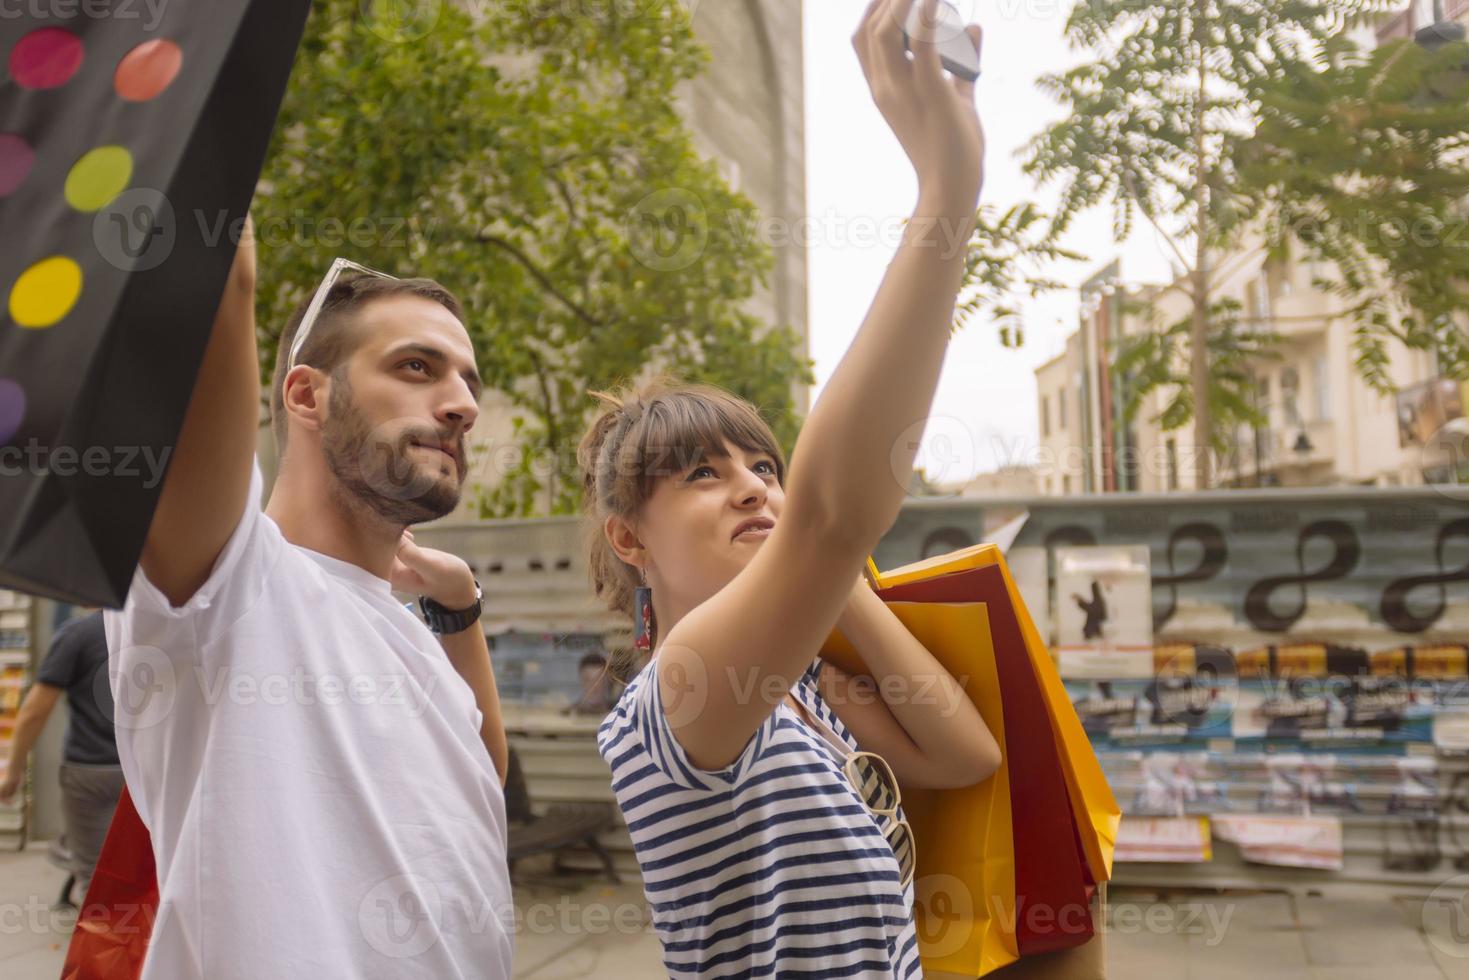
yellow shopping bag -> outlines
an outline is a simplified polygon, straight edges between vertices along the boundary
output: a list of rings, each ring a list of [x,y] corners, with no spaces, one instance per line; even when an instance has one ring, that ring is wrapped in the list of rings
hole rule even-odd
[[[916,841],[915,920],[925,971],[951,969],[977,976],[1018,960],[1019,954],[1014,927],[1016,890],[1008,771],[1005,759],[1003,711],[987,612],[983,603],[893,603],[888,606],[925,647],[963,660],[964,688],[1000,744],[1002,764],[995,776],[978,785],[958,790],[903,790],[903,804]],[[834,634],[821,655],[850,674],[867,672],[853,649],[840,634]]]

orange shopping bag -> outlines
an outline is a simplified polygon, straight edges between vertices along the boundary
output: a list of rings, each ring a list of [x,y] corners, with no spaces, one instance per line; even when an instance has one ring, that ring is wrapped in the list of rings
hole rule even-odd
[[[1090,901],[1096,883],[1087,866],[1069,799],[1069,791],[1041,687],[1025,651],[1025,640],[999,566],[970,569],[879,591],[884,602],[907,601],[931,603],[982,602],[986,607],[1004,709],[1005,741],[1012,782],[1010,787],[1015,875],[1016,917],[1013,925],[1021,958],[1084,945],[1095,933]]]

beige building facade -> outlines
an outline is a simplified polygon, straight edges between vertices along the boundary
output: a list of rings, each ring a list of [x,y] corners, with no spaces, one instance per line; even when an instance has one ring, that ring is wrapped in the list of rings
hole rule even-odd
[[[1079,333],[1068,338],[1064,351],[1038,368],[1035,373],[1038,393],[1039,431],[1037,462],[1037,488],[1042,495],[1065,496],[1088,490],[1086,456],[1088,446],[1081,402],[1083,361]]]
[[[1342,300],[1312,284],[1333,271],[1310,262],[1270,260],[1262,238],[1211,258],[1215,299],[1237,300],[1247,321],[1269,327],[1282,337],[1278,357],[1252,365],[1256,405],[1267,421],[1260,427],[1240,426],[1214,461],[1214,487],[1367,485],[1402,486],[1469,481],[1469,389],[1441,376],[1432,353],[1391,346],[1387,373],[1396,394],[1377,393],[1359,375],[1353,343],[1354,321],[1344,313]],[[1079,330],[1068,339],[1065,351],[1035,370],[1039,406],[1038,481],[1044,495],[1123,491],[1162,492],[1199,489],[1200,452],[1194,443],[1192,425],[1165,432],[1158,419],[1174,392],[1156,391],[1131,423],[1124,422],[1109,350],[1109,342],[1154,328],[1124,308],[1123,298],[1151,300],[1160,326],[1190,317],[1192,305],[1183,279],[1161,287],[1126,287],[1113,266],[1083,285]],[[1384,25],[1377,35],[1382,41],[1409,37],[1434,23],[1434,3],[1420,0]],[[1445,16],[1469,21],[1469,0],[1445,0]]]
[[[1262,359],[1252,366],[1256,405],[1267,421],[1259,428],[1242,426],[1230,435],[1224,453],[1214,456],[1215,487],[1366,485],[1403,486],[1452,481],[1457,444],[1444,436],[1445,425],[1464,412],[1457,385],[1449,384],[1456,406],[1443,407],[1437,391],[1444,387],[1432,354],[1393,345],[1387,372],[1399,395],[1376,393],[1359,374],[1352,342],[1355,322],[1343,313],[1340,299],[1311,284],[1326,271],[1307,263],[1268,262],[1263,245],[1216,259],[1216,297],[1238,300],[1247,319],[1269,326],[1281,337],[1277,359]],[[1139,316],[1122,313],[1121,297],[1152,299],[1158,324],[1172,324],[1190,316],[1191,301],[1181,284],[1130,290],[1120,286],[1102,302],[1083,305],[1082,327],[1068,340],[1065,351],[1036,370],[1040,425],[1037,460],[1041,493],[1050,495],[1121,491],[1162,492],[1199,489],[1200,462],[1191,425],[1165,432],[1159,420],[1173,393],[1168,388],[1153,393],[1130,424],[1122,419],[1121,396],[1098,325],[1109,327],[1113,337],[1128,337],[1154,328]]]

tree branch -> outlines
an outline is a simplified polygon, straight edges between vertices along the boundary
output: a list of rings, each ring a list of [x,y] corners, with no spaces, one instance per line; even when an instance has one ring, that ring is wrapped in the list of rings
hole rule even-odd
[[[479,242],[496,246],[507,253],[528,271],[542,287],[546,291],[580,319],[592,326],[604,326],[603,321],[584,309],[559,290],[550,280],[548,276],[541,270],[522,252],[511,243],[500,237],[481,233],[477,238]]]
[[[1138,193],[1133,175],[1127,170],[1124,174],[1124,181],[1130,194],[1138,206],[1139,210],[1168,245],[1183,267],[1186,274],[1191,271],[1189,261],[1170,235],[1159,224],[1149,208]]]
[[[556,421],[556,415],[545,366],[541,356],[532,348],[528,346],[527,353],[533,365],[540,387],[543,407],[542,420],[546,427],[547,443],[551,448],[553,455],[560,453],[560,431]],[[551,467],[547,483],[547,514],[554,513],[560,461]]]

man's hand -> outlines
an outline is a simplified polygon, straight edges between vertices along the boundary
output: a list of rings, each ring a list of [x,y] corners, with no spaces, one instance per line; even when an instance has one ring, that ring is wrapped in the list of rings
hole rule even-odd
[[[247,217],[219,305],[188,409],[140,560],[145,575],[176,606],[182,606],[205,583],[231,534],[238,527],[248,501],[259,423],[259,365],[256,346],[254,308],[257,271],[253,227]]]
[[[21,781],[19,772],[7,773],[6,777],[0,781],[0,804],[10,805],[20,788]]]
[[[476,597],[475,583],[472,570],[464,560],[450,553],[416,546],[411,530],[404,530],[390,573],[390,583],[395,590],[425,596],[450,610],[466,609],[474,604]]]
[[[478,624],[457,633],[441,636],[439,640],[452,666],[470,687],[482,716],[480,733],[503,787],[508,771],[509,751],[495,679],[490,659],[487,640],[482,628]],[[467,563],[456,556],[442,551],[416,546],[411,530],[404,530],[390,573],[390,583],[395,590],[423,595],[451,610],[466,609],[474,604],[476,596],[473,574]]]

